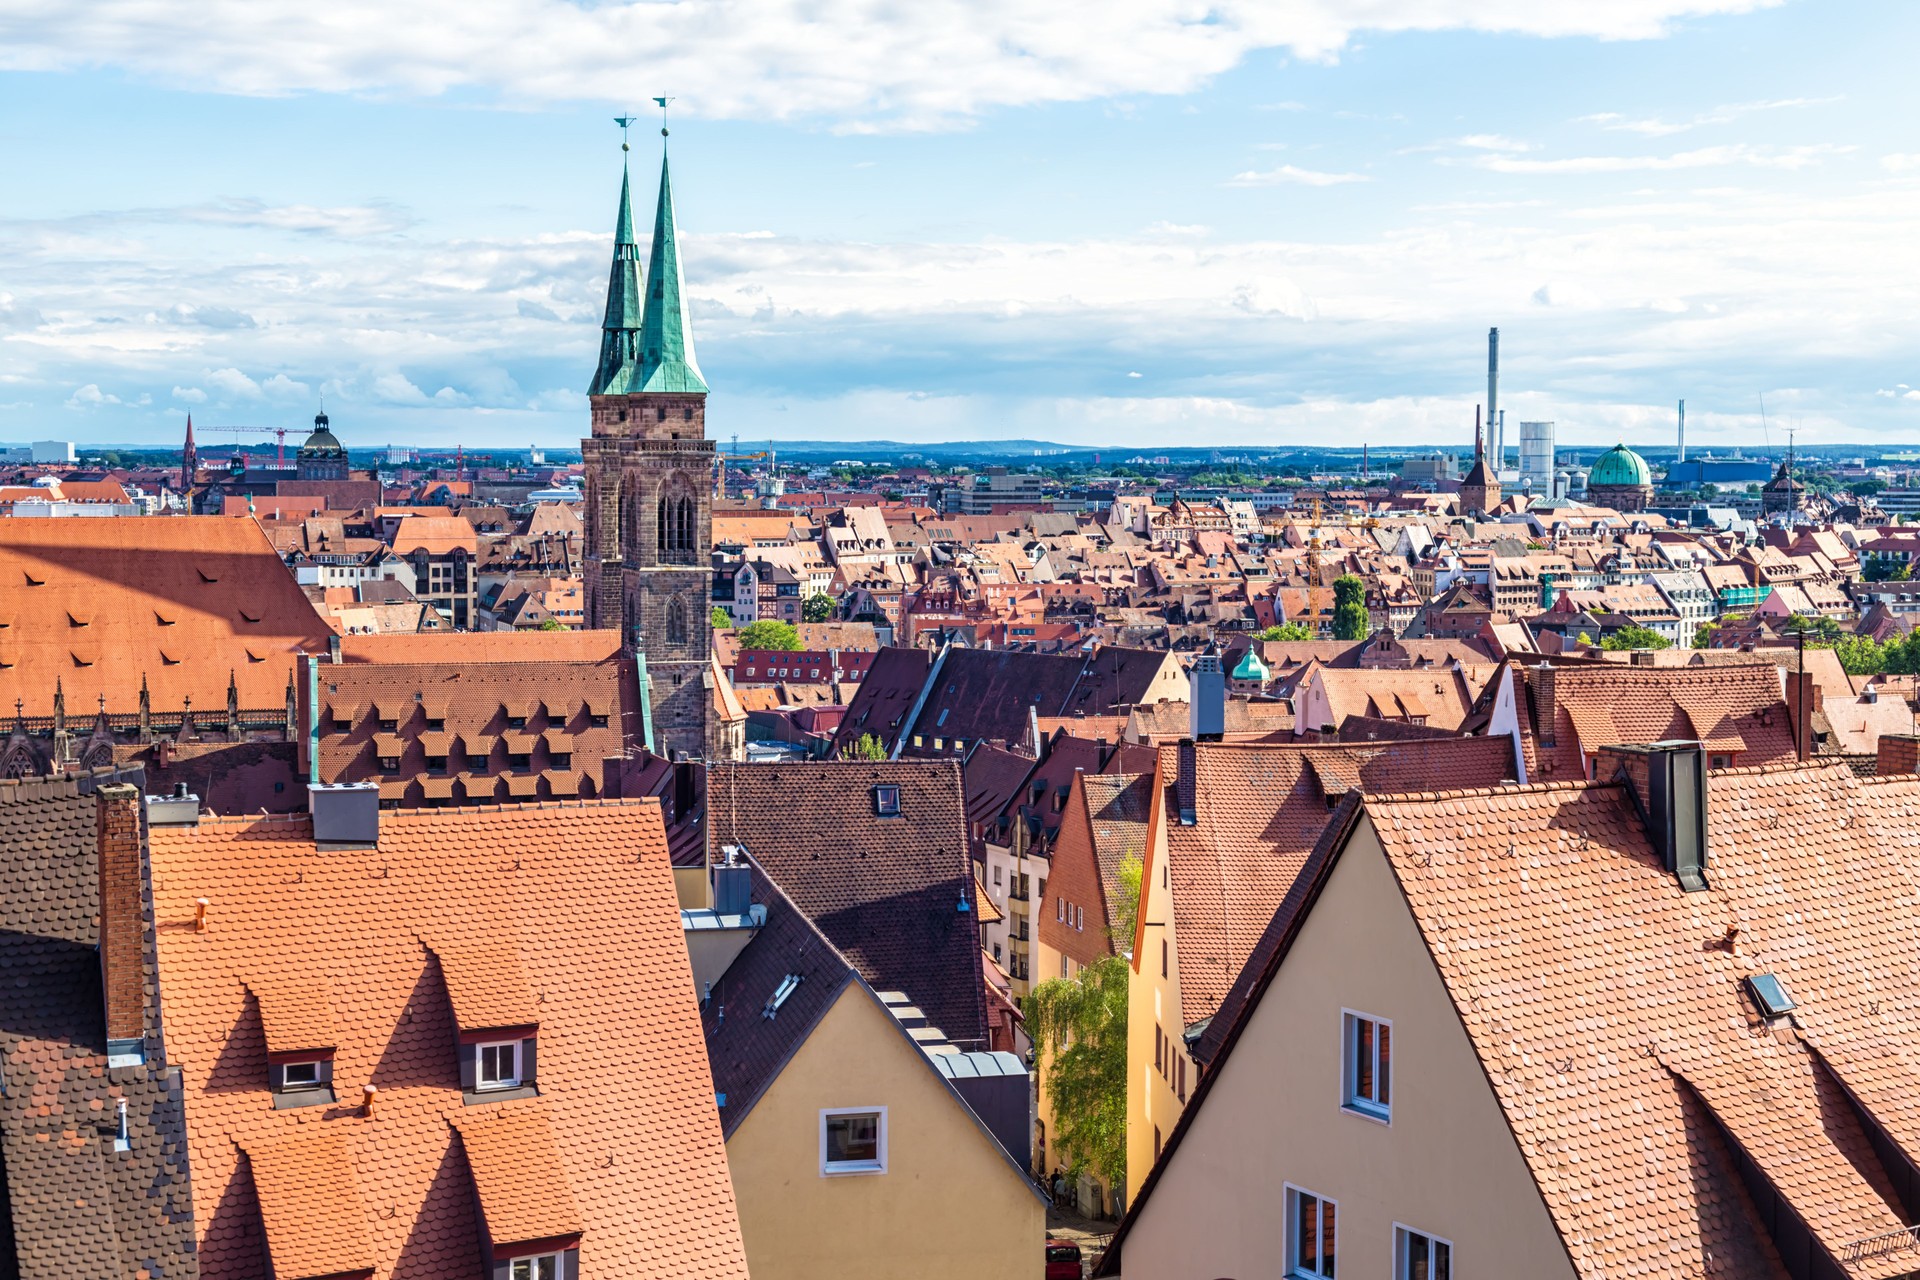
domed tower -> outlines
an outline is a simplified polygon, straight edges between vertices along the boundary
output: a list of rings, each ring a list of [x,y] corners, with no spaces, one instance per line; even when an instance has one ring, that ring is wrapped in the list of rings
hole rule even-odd
[[[1588,501],[1593,505],[1607,507],[1623,513],[1644,511],[1651,503],[1653,492],[1650,470],[1644,459],[1623,444],[1617,444],[1599,458],[1588,473]]]
[[[328,416],[322,411],[314,419],[314,429],[297,454],[297,475],[300,480],[349,480],[348,453],[331,431]]]
[[[1786,457],[1773,478],[1762,489],[1762,516],[1779,514],[1791,515],[1799,513],[1805,505],[1806,491],[1804,485],[1796,479],[1794,451],[1791,442]]]

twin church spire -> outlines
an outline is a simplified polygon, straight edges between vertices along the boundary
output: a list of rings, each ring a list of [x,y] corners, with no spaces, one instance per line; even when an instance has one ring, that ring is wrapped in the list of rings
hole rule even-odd
[[[656,392],[705,394],[708,390],[695,358],[677,241],[668,162],[663,156],[656,215],[647,269],[643,279],[634,235],[629,178],[624,168],[599,361],[588,394],[613,395]]]

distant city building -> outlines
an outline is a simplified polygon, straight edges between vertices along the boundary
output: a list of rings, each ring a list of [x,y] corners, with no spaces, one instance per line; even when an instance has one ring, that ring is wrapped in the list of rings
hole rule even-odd
[[[347,452],[331,431],[328,417],[323,411],[314,417],[314,430],[297,453],[297,478],[302,481],[344,481],[349,479]]]
[[[1519,425],[1519,477],[1524,484],[1545,489],[1551,484],[1554,468],[1554,421],[1521,421]]]
[[[1402,482],[1411,485],[1435,486],[1456,478],[1455,461],[1450,454],[1436,453],[1401,460],[1398,473]]]
[[[30,446],[30,460],[36,464],[47,464],[70,463],[76,460],[75,445],[70,441],[35,441]]]
[[[1609,507],[1622,513],[1643,511],[1651,504],[1653,490],[1650,470],[1642,457],[1622,444],[1618,444],[1599,458],[1589,472],[1586,485],[1588,500],[1594,505]]]

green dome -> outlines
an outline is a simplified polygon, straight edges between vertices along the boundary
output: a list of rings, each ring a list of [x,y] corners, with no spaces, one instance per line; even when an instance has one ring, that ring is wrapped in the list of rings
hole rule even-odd
[[[1643,486],[1651,484],[1651,474],[1646,462],[1637,454],[1622,444],[1618,444],[1598,459],[1589,471],[1588,486]]]

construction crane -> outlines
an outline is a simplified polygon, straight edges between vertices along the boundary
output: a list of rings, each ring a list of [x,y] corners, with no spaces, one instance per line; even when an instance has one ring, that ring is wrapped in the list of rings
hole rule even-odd
[[[733,438],[734,452],[716,451],[716,471],[714,497],[719,498],[725,497],[725,482],[728,462],[747,462],[767,458],[771,455],[765,451],[746,453],[737,452],[739,439],[736,434]]]
[[[199,428],[201,432],[206,432],[255,437],[271,433],[276,438],[276,465],[284,465],[284,444],[290,429],[240,426],[215,426]]]

